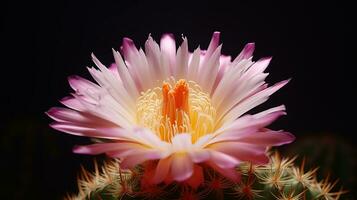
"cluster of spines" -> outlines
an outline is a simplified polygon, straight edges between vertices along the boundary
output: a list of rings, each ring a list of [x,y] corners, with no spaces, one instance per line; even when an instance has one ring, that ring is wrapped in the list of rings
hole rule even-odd
[[[317,168],[307,171],[304,170],[305,160],[303,160],[301,166],[297,167],[293,164],[296,158],[288,159],[282,159],[277,152],[271,158],[270,164],[264,165],[259,165],[255,166],[250,164],[241,165],[239,169],[242,174],[242,181],[234,189],[237,195],[242,199],[276,199],[287,200],[310,199],[317,199],[334,200],[339,199],[342,194],[347,193],[341,188],[338,192],[332,191],[338,182],[329,183],[329,176],[325,179],[319,182],[316,177]]]
[[[131,188],[133,184],[133,177],[131,172],[126,170],[122,170],[119,165],[119,160],[111,160],[103,163],[100,171],[99,169],[97,161],[94,161],[94,172],[91,172],[85,169],[81,165],[81,171],[77,178],[78,191],[79,191],[77,195],[68,195],[64,198],[68,200],[99,199],[103,199],[110,200],[120,199],[121,197],[132,193]]]
[[[295,158],[289,159],[282,159],[277,152],[271,158],[269,164],[263,165],[254,165],[247,163],[243,164],[237,169],[242,175],[240,183],[233,183],[215,172],[211,170],[206,170],[205,175],[206,181],[198,188],[194,189],[184,184],[180,184],[176,183],[169,185],[162,184],[145,187],[140,186],[140,179],[144,170],[139,167],[132,171],[122,170],[120,168],[118,160],[109,161],[104,163],[100,171],[97,162],[94,162],[94,172],[90,172],[82,168],[81,174],[78,179],[79,194],[74,196],[69,195],[65,198],[69,200],[88,199],[103,199],[107,200],[126,199],[212,199],[225,199],[227,196],[230,199],[274,199],[285,200],[314,199],[335,200],[339,199],[341,195],[346,192],[341,189],[336,192],[333,190],[337,182],[329,183],[329,177],[321,181],[317,181],[316,176],[317,168],[306,172],[304,170],[304,160],[299,168],[293,165]]]

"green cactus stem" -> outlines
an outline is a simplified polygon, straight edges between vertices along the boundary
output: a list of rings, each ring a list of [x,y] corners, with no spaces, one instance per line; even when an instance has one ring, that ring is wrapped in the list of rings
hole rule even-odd
[[[79,191],[78,195],[67,195],[66,200],[92,200],[101,199],[106,200],[129,199],[216,199],[252,199],[257,200],[264,199],[293,200],[306,199],[337,200],[346,192],[342,188],[337,191],[333,191],[337,181],[331,183],[328,177],[321,181],[317,180],[316,175],[317,169],[305,171],[304,166],[304,160],[300,167],[294,166],[295,158],[289,159],[282,159],[279,154],[275,153],[270,158],[270,162],[265,165],[254,165],[247,163],[240,165],[237,169],[241,174],[241,181],[237,183],[231,182],[211,169],[205,169],[204,174],[205,179],[204,183],[197,188],[191,188],[186,185],[178,183],[174,183],[169,185],[161,184],[147,187],[143,187],[140,180],[143,175],[143,170],[140,166],[132,170],[124,170],[120,169],[120,162],[116,160],[105,161],[100,170],[96,161],[94,164],[94,172],[89,172],[82,167],[82,171],[77,179]]]

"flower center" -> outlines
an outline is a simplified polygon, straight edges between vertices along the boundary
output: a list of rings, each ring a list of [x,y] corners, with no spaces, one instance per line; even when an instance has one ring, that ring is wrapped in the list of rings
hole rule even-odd
[[[208,94],[203,92],[197,83],[193,81],[188,81],[181,79],[176,82],[172,77],[169,81],[164,81],[162,87],[157,87],[142,93],[137,102],[137,113],[136,117],[137,123],[145,127],[149,128],[159,136],[162,140],[170,142],[173,136],[180,133],[190,133],[192,136],[192,141],[195,142],[200,137],[214,131],[215,124],[216,110],[212,105]]]

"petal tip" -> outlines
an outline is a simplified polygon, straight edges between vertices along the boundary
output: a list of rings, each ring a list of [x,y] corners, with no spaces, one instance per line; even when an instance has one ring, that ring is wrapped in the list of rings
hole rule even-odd
[[[213,35],[212,38],[219,39],[221,33],[219,31],[215,31],[214,33],[213,31]]]
[[[67,77],[68,81],[77,80],[79,79],[79,76],[77,75],[71,75]]]
[[[77,91],[76,86],[79,82],[79,81],[83,80],[83,78],[77,75],[71,75],[67,77],[68,82],[71,87],[74,91]]]
[[[51,108],[47,111],[44,113],[47,115],[51,117],[51,116],[57,112],[57,109],[53,107]]]
[[[272,59],[272,56],[268,56],[266,57],[261,58],[255,63],[259,63],[265,66],[268,66],[270,63]]]
[[[76,145],[76,146],[73,147],[72,150],[73,153],[82,154],[84,154],[86,152],[86,148],[85,147]]]
[[[294,142],[296,138],[295,135],[291,134],[293,133],[287,132],[285,133],[288,139],[287,140],[286,144],[289,143],[293,142],[293,140]]]
[[[58,127],[58,123],[57,122],[53,122],[49,124],[49,127],[54,128],[52,129],[59,130],[60,131]]]
[[[261,60],[268,61],[270,62],[271,61],[273,57],[271,56],[268,56],[261,58]]]
[[[129,37],[124,37],[122,42],[124,46],[125,45],[133,45],[134,44],[132,39],[128,38]]]
[[[174,181],[175,180],[179,182],[180,182],[184,181],[188,179],[193,175],[193,171],[191,171],[189,172],[184,174],[180,174],[179,176],[174,177]]]
[[[161,38],[161,40],[164,39],[170,39],[174,40],[174,35],[171,33],[164,33]]]
[[[66,96],[61,99],[58,101],[61,103],[71,100],[73,97],[69,96]]]
[[[290,82],[291,78],[284,80],[279,82],[275,84],[276,88],[277,86],[279,90],[281,88],[283,87]]]
[[[220,38],[220,32],[216,31],[215,31],[212,36],[211,40],[211,44],[216,47],[218,45]]]
[[[281,82],[281,85],[284,86],[290,82],[292,78],[288,78],[290,79],[287,79]]]
[[[255,43],[253,42],[249,43],[247,43],[244,48],[247,52],[248,50],[249,52],[254,50],[255,48]]]

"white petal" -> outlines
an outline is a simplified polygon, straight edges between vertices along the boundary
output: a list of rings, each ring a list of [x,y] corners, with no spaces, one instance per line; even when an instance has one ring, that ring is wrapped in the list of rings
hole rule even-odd
[[[198,81],[198,71],[200,60],[200,55],[201,53],[200,48],[197,48],[193,53],[189,66],[188,78],[191,80]]]
[[[262,91],[257,93],[254,95],[248,98],[228,112],[226,116],[224,116],[223,120],[226,124],[233,121],[243,114],[255,107],[265,102],[269,97],[271,95],[281,88],[289,82],[289,80],[285,80],[285,81],[280,82]]]
[[[160,43],[160,47],[162,54],[162,61],[167,64],[167,66],[169,69],[169,73],[172,75],[174,72],[175,65],[176,61],[175,62],[176,48],[175,40],[172,34],[166,34],[162,36]]]
[[[219,48],[218,46],[210,57],[206,59],[207,55],[205,55],[205,57],[206,61],[204,65],[199,68],[199,83],[200,85],[206,92],[211,93],[212,87],[214,83],[215,78],[216,79],[219,67],[219,62],[221,53],[221,49],[222,47],[220,44]]]
[[[149,37],[145,44],[145,51],[147,59],[149,65],[149,69],[153,71],[153,75],[154,81],[167,79],[166,78],[168,77],[168,68],[162,64],[160,56],[161,54],[159,45],[155,42],[151,36],[149,36]]]
[[[187,38],[184,38],[184,39],[181,46],[178,48],[176,58],[175,77],[176,79],[186,78],[188,69],[188,61],[189,57],[188,50]]]
[[[129,72],[121,56],[118,52],[113,49],[112,49],[115,61],[118,71],[120,77],[124,86],[130,95],[131,96],[136,99],[139,97],[139,93],[134,81]]]

